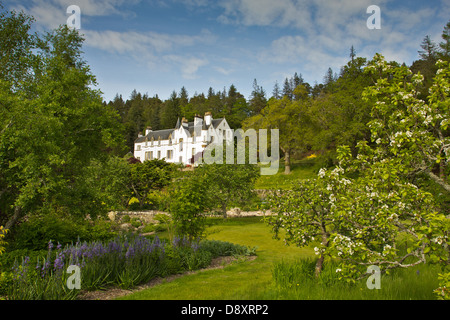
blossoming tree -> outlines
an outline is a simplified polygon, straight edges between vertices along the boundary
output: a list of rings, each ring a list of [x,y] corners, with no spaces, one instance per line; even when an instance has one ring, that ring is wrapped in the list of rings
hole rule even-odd
[[[412,75],[408,68],[389,65],[381,55],[376,55],[365,72],[376,72],[382,76],[375,85],[365,90],[364,99],[373,106],[369,125],[373,142],[360,141],[357,158],[352,156],[349,147],[343,146],[338,149],[339,166],[333,170],[321,169],[316,180],[299,182],[294,190],[286,192],[277,192],[270,202],[270,206],[275,215],[267,219],[277,236],[281,228],[286,230],[285,241],[301,246],[316,245],[315,251],[319,257],[316,267],[316,275],[320,272],[325,256],[335,258],[340,264],[339,271],[340,277],[351,280],[367,276],[367,266],[376,265],[383,272],[396,267],[408,267],[427,262],[449,262],[449,247],[450,219],[437,210],[432,195],[411,183],[411,176],[423,171],[448,192],[445,174],[449,156],[449,138],[446,132],[449,122],[450,71],[447,63],[438,61],[439,70],[426,102],[418,98],[417,88],[423,79],[420,75]],[[440,170],[439,175],[434,174],[436,163]]]

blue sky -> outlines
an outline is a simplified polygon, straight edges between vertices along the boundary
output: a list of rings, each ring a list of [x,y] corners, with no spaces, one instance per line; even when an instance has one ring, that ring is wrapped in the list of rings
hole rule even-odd
[[[436,42],[441,41],[442,30],[450,18],[450,0],[411,1],[375,0],[225,0],[218,1],[204,0],[32,0],[25,1],[13,0],[3,4],[8,9],[22,10],[36,18],[35,26],[39,31],[50,30],[66,22],[69,15],[65,12],[69,5],[78,5],[81,11],[81,33],[85,35],[84,55],[97,79],[99,88],[104,94],[104,99],[109,101],[118,93],[127,99],[133,89],[151,96],[157,95],[162,99],[168,98],[171,92],[185,86],[190,96],[202,92],[207,93],[209,86],[218,91],[233,85],[248,99],[251,92],[254,78],[264,88],[269,98],[276,80],[281,85],[286,77],[291,77],[296,72],[312,85],[316,82],[321,83],[328,68],[336,72],[349,60],[349,47],[354,46],[358,56],[370,59],[377,52],[383,54],[387,59],[410,64],[419,57],[417,52],[424,37],[428,35]],[[368,30],[366,22],[371,15],[366,12],[369,5],[377,5],[381,11],[381,29]]]

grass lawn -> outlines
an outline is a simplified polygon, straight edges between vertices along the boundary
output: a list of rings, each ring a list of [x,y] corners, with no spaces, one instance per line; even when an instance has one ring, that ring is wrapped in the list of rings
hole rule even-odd
[[[273,262],[282,258],[286,259],[313,256],[313,250],[308,248],[304,249],[288,246],[284,246],[282,242],[272,239],[269,227],[255,218],[231,219],[227,222],[209,227],[209,233],[208,239],[221,240],[257,248],[257,258],[252,261],[238,262],[221,269],[203,271],[181,277],[171,282],[161,284],[155,287],[126,296],[120,299],[171,300],[183,299],[190,300],[196,300],[225,299],[229,300],[238,299],[252,299],[255,293],[265,289],[271,282],[272,277],[271,273]]]
[[[236,218],[208,227],[209,239],[221,240],[253,247],[257,246],[257,259],[250,261],[239,261],[220,269],[201,271],[175,279],[171,282],[164,282],[154,287],[119,298],[125,300],[276,300],[280,299],[289,300],[330,300],[374,300],[378,299],[387,300],[435,300],[436,298],[432,291],[438,286],[437,275],[440,271],[438,266],[431,266],[423,265],[413,269],[403,270],[397,270],[390,275],[381,278],[382,290],[368,290],[364,280],[353,286],[341,284],[330,286],[319,285],[315,282],[311,282],[293,279],[292,287],[282,288],[276,286],[272,278],[272,271],[275,263],[283,262],[292,264],[299,260],[314,257],[313,248],[299,248],[292,246],[285,246],[282,241],[272,239],[269,227],[261,222],[259,218],[249,218]]]
[[[300,179],[312,179],[317,177],[318,168],[316,164],[315,159],[306,159],[302,160],[293,160],[291,164],[291,173],[288,175],[284,174],[284,163],[280,165],[277,175],[263,176],[259,177],[255,184],[255,189],[290,189],[293,183]]]

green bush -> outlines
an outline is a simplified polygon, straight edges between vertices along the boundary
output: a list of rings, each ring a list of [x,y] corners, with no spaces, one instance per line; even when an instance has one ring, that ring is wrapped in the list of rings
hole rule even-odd
[[[64,245],[73,243],[77,241],[106,241],[115,237],[117,233],[112,222],[108,220],[103,220],[99,219],[94,221],[66,218],[60,217],[54,214],[49,214],[41,216],[32,216],[27,221],[20,224],[12,235],[13,239],[8,248],[10,250],[22,249],[37,250],[46,250],[50,239],[56,244]]]
[[[89,238],[86,223],[77,223],[70,219],[64,219],[52,214],[41,216],[33,216],[29,218],[29,220],[19,225],[15,231],[13,242],[11,244],[14,249],[22,249],[39,250],[46,249],[50,239],[55,243],[67,244],[79,238],[84,240]]]
[[[8,271],[2,272],[0,270],[0,296],[3,296],[7,294],[7,290],[13,283],[13,273]]]
[[[38,250],[38,251],[27,249],[16,249],[18,250],[9,251],[5,252],[0,258],[0,266],[1,266],[0,270],[7,271],[11,271],[12,267],[13,267],[15,262],[20,262],[23,257],[28,257],[31,263],[36,264],[38,260],[41,260],[47,256],[47,250]]]
[[[251,255],[255,255],[256,247],[252,248],[245,246],[224,241],[214,240],[203,240],[200,244],[200,248],[207,251],[211,253],[213,257],[226,256]]]

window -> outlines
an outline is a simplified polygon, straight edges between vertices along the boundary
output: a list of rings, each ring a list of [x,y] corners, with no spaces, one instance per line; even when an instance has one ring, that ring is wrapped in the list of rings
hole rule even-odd
[[[145,152],[145,160],[153,160],[153,151],[148,151],[150,152]]]
[[[183,138],[179,139],[180,149],[180,151],[183,151],[183,139],[181,139]]]
[[[140,151],[141,149],[141,145],[137,145],[136,147],[136,151]]]
[[[152,136],[151,141],[151,147],[155,146],[154,145],[154,139]]]
[[[193,148],[192,149],[192,156],[196,155],[195,154],[195,150],[197,149]]]
[[[158,137],[158,146],[161,146],[161,137]]]
[[[167,159],[172,159],[173,155],[173,150],[168,150],[167,153]]]
[[[158,151],[157,154],[157,158],[160,159],[161,159],[161,151]]]

